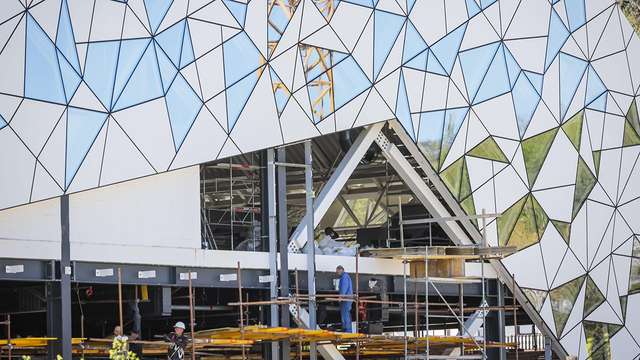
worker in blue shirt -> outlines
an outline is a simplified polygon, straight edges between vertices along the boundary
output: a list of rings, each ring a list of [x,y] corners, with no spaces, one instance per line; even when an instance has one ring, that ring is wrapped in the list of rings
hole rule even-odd
[[[351,313],[352,299],[345,299],[340,301],[340,309],[342,328],[343,332],[351,333],[352,331]],[[336,273],[339,278],[339,295],[344,296],[353,296],[352,283],[350,276],[345,272],[343,267],[340,264],[336,269]]]

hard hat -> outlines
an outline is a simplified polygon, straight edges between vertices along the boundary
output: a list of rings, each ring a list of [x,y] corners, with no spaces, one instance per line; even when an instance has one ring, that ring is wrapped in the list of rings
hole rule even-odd
[[[174,325],[174,328],[177,328],[186,329],[185,324],[183,322],[179,321]]]

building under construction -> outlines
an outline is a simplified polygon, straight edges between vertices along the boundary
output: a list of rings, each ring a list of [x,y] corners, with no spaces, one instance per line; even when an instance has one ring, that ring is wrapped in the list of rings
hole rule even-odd
[[[144,358],[166,358],[174,323],[183,322],[189,340],[183,357],[218,359],[639,359],[640,353],[640,122],[637,106],[640,94],[640,40],[614,0],[87,0],[4,0],[0,6],[0,338],[0,359],[130,358],[116,343],[122,338]]]

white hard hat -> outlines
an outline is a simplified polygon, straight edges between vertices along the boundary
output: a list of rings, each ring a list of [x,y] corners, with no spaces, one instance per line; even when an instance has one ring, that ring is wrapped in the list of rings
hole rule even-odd
[[[186,329],[186,327],[184,323],[180,321],[178,321],[174,326],[174,328],[177,328]]]

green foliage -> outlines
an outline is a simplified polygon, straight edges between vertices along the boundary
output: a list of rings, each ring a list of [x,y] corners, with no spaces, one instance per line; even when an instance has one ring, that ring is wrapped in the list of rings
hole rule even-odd
[[[123,336],[118,336],[113,339],[112,347],[109,351],[109,359],[114,360],[139,360],[136,354],[128,350],[128,338]]]
[[[622,11],[637,33],[640,33],[640,0],[618,0],[618,3],[621,7]]]

